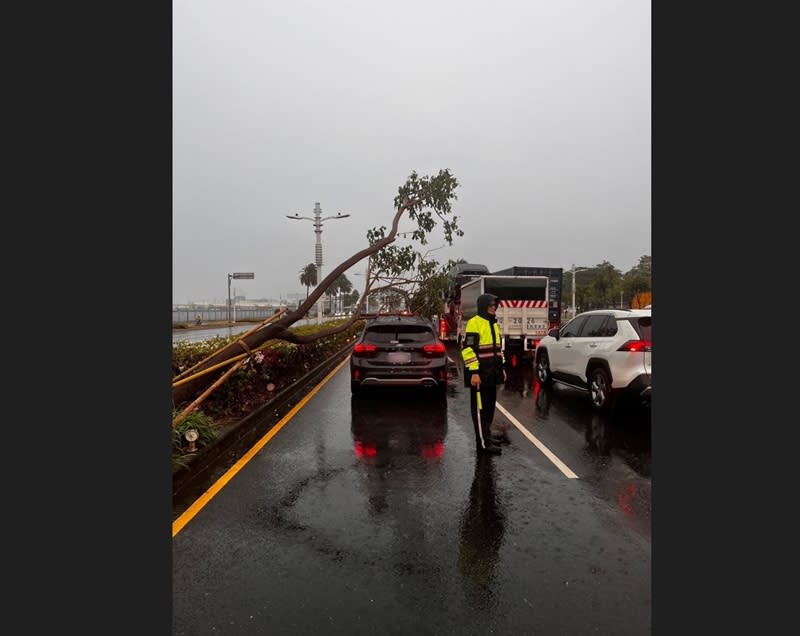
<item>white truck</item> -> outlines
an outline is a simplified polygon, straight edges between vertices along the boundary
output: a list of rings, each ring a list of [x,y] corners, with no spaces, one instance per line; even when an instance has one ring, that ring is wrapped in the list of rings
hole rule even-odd
[[[460,313],[457,341],[461,347],[467,321],[477,313],[477,298],[483,293],[491,293],[499,297],[496,315],[502,338],[501,347],[508,363],[514,364],[519,360],[532,360],[539,341],[551,328],[560,324],[562,268],[536,268],[540,275],[524,275],[492,274],[479,276],[461,285],[460,302]]]

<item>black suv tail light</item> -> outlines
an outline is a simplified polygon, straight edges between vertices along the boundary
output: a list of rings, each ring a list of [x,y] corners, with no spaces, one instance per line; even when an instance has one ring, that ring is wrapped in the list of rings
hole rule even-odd
[[[375,355],[377,351],[377,346],[373,344],[355,343],[353,350],[353,354],[358,357],[370,357]]]
[[[629,340],[619,347],[618,351],[631,352],[652,352],[652,340],[639,340]]]
[[[423,345],[423,351],[427,357],[444,357],[446,349],[444,343],[434,343],[434,344]]]

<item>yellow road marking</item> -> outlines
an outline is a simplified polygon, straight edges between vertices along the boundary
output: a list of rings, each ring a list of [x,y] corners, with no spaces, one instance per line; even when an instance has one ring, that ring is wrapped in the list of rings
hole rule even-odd
[[[568,467],[525,427],[515,418],[498,402],[496,406],[528,439],[567,477],[571,479],[575,479],[579,477]]]
[[[349,360],[349,355],[340,363],[272,428],[244,455],[229,469],[184,512],[173,522],[172,529],[173,539],[183,528],[248,462],[284,427],[294,416]]]

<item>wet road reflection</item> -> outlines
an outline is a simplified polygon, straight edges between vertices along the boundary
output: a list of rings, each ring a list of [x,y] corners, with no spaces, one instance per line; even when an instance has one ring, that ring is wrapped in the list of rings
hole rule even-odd
[[[499,395],[499,402],[516,415],[519,421],[560,459],[578,475],[580,480],[591,488],[593,492],[623,513],[627,523],[644,536],[650,536],[651,508],[651,407],[629,397],[621,398],[612,413],[600,413],[593,410],[587,392],[556,383],[541,385],[531,364],[508,368],[508,381]]]
[[[401,493],[404,483],[398,481],[398,475],[403,474],[414,478],[416,487],[430,487],[434,485],[423,475],[427,466],[438,463],[445,451],[445,439],[447,432],[447,403],[439,396],[429,395],[423,392],[401,393],[387,389],[376,389],[367,394],[351,397],[351,431],[355,454],[362,468],[360,472],[366,490],[371,513],[378,514],[385,512],[388,506],[387,500],[392,492]]]
[[[651,442],[650,407],[623,399],[613,413],[598,413],[593,410],[587,396],[576,389],[557,384],[543,385],[536,377],[531,365],[521,365],[509,369],[507,382],[499,396],[500,400],[515,394],[525,398],[532,396],[536,420],[543,422],[550,420],[564,423],[584,436],[583,457],[593,466],[602,467],[612,455],[618,456],[642,477],[650,477],[651,465]]]
[[[509,415],[579,473],[580,479],[566,479],[515,425],[502,456],[476,456],[467,396],[461,389],[444,396],[413,390],[373,391],[352,398],[347,369],[342,367],[225,485],[173,539],[173,633],[197,636],[210,633],[287,634],[571,634],[595,633],[637,636],[649,633],[651,596],[650,581],[649,480],[637,474],[617,455],[630,447],[635,455],[634,433],[593,415],[587,399],[533,383],[530,369],[521,368],[501,393]]]
[[[377,389],[366,395],[352,396],[351,401],[352,422],[351,427],[356,455],[377,468],[402,464],[401,457],[419,457],[426,459],[441,457],[444,451],[444,442],[447,431],[447,402],[440,397],[421,392],[413,394],[399,394]]]
[[[502,398],[502,394],[517,393],[523,397],[527,397],[534,383],[535,376],[532,363],[519,363],[507,366],[507,379],[502,391],[498,393],[498,398]]]
[[[484,455],[477,455],[474,475],[469,494],[469,500],[462,519],[460,533],[459,567],[462,574],[467,600],[470,606],[481,609],[493,607],[497,602],[493,585],[499,550],[502,544],[505,527],[505,514],[502,503],[498,498],[495,486],[495,473],[494,458]]]

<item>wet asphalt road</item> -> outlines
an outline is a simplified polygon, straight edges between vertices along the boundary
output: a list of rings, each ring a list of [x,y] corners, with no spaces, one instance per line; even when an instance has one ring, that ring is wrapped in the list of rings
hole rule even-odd
[[[185,524],[173,538],[173,634],[637,634],[651,633],[650,424],[647,409],[633,409],[613,418],[593,416],[587,401],[570,389],[536,387],[530,367],[515,371],[499,397],[497,418],[509,422],[510,443],[500,457],[477,457],[465,390],[456,380],[446,399],[424,398],[415,391],[389,391],[370,397],[351,399],[346,363],[282,424],[254,455],[214,484],[204,504],[178,510]]]

